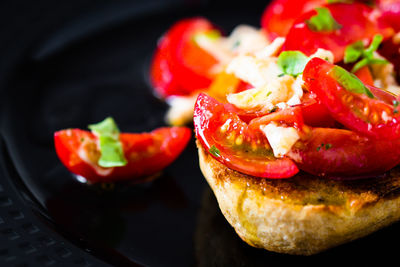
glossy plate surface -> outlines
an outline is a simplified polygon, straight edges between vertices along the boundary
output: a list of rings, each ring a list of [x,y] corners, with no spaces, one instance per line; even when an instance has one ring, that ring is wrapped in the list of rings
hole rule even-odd
[[[113,116],[123,132],[149,131],[164,124],[166,105],[153,96],[147,80],[148,64],[158,38],[172,23],[180,18],[195,15],[204,15],[228,32],[241,22],[257,26],[265,3],[258,3],[247,7],[223,5],[200,5],[198,9],[170,9],[132,18],[127,17],[117,23],[94,26],[86,30],[81,28],[82,23],[73,23],[44,42],[32,52],[32,56],[21,65],[8,85],[10,89],[5,95],[5,111],[2,131],[11,161],[32,198],[55,226],[55,231],[87,248],[96,256],[102,258],[106,253],[109,264],[120,262],[151,266],[250,266],[279,265],[287,263],[315,263],[322,264],[348,257],[362,261],[375,257],[387,259],[398,250],[389,244],[390,239],[394,242],[400,231],[399,225],[395,225],[370,236],[313,257],[297,257],[277,254],[253,248],[241,241],[219,211],[218,205],[199,170],[197,152],[193,139],[180,158],[163,172],[162,176],[154,182],[139,185],[115,184],[89,186],[78,181],[61,165],[55,153],[53,145],[53,131],[74,127],[83,128],[108,116]]]

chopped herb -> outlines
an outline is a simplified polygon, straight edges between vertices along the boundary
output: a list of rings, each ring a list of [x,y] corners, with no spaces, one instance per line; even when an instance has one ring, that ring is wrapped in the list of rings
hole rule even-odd
[[[356,61],[362,56],[364,48],[364,45],[362,41],[358,41],[354,43],[347,46],[345,50],[344,61],[344,63],[351,63]]]
[[[104,120],[96,124],[89,125],[88,128],[98,137],[99,141],[101,156],[98,162],[99,165],[103,167],[107,167],[126,166],[127,162],[124,156],[122,145],[119,139],[119,130],[114,120],[110,116]]]
[[[331,148],[332,146],[333,145],[329,143],[327,144],[321,143],[321,145],[316,148],[316,151],[320,151],[321,149],[325,148],[325,150],[327,150]]]
[[[393,105],[394,107],[398,107],[400,103],[399,101],[395,100],[393,100]]]
[[[362,41],[358,41],[346,47],[344,59],[344,63],[351,63],[355,62],[360,59],[360,61],[353,66],[352,71],[354,73],[365,66],[373,64],[386,64],[389,62],[384,59],[374,57],[374,52],[377,50],[383,39],[383,36],[379,34],[376,34],[373,39],[370,45],[365,49]]]
[[[209,150],[209,153],[216,157],[220,157],[221,156],[220,153],[219,149],[217,148],[213,145],[212,145]]]
[[[268,91],[266,95],[268,98],[269,94],[270,96],[272,92],[270,91],[269,92]]]
[[[374,97],[370,90],[353,74],[347,71],[343,68],[335,65],[330,72],[330,73],[335,80],[346,90],[350,92],[360,94],[364,94],[368,96],[370,98],[374,98]]]
[[[351,4],[355,1],[351,0],[327,0],[327,3],[329,4],[340,3],[344,3]]]
[[[332,146],[333,145],[329,143],[325,145],[325,149],[327,150],[331,148]]]
[[[240,46],[241,42],[240,40],[236,40],[233,45],[232,48],[233,49],[235,49]]]
[[[278,77],[282,77],[286,74],[284,73],[282,73],[278,75]]]
[[[396,109],[394,109],[393,112],[393,114],[398,114],[399,111]]]
[[[279,56],[277,62],[278,66],[280,67],[283,72],[282,75],[286,74],[291,75],[295,77],[300,74],[304,72],[303,71],[308,61],[308,57],[301,52],[299,51],[283,51]]]
[[[272,113],[276,111],[277,111],[278,107],[276,106],[274,106],[270,111],[270,113]]]
[[[342,28],[342,24],[341,26],[333,17],[329,9],[325,7],[320,7],[315,9],[317,13],[317,14],[313,16],[308,20],[306,20],[306,23],[308,27],[311,31],[318,32],[330,32]]]
[[[82,137],[80,140],[80,142],[84,142],[85,138]]]

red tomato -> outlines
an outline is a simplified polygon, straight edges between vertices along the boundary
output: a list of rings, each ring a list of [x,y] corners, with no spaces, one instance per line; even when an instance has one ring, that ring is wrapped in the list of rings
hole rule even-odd
[[[306,125],[316,127],[333,127],[336,123],[334,119],[330,116],[329,112],[324,105],[319,102],[314,94],[309,93],[305,93],[303,97],[302,102],[299,106],[301,109],[304,122]]]
[[[348,128],[363,134],[377,138],[396,139],[400,139],[400,116],[397,105],[391,104],[379,99],[375,96],[373,99],[363,94],[354,93],[347,90],[335,80],[331,71],[335,66],[319,58],[314,58],[307,64],[303,73],[303,78],[310,91],[317,95],[320,102],[326,106],[331,116]]]
[[[91,182],[110,182],[120,180],[127,180],[150,175],[159,172],[174,161],[187,145],[191,135],[190,129],[183,127],[163,127],[155,130],[149,133],[143,133],[139,134],[131,133],[121,133],[120,138],[123,148],[125,157],[128,161],[127,165],[120,167],[105,168],[101,167],[97,164],[99,158],[101,154],[96,143],[97,137],[89,131],[77,129],[68,129],[55,132],[54,136],[56,152],[61,161],[71,172],[84,177]]]
[[[173,68],[171,65],[170,61],[169,37],[165,35],[160,41],[157,49],[153,57],[151,65],[150,74],[150,81],[155,91],[159,97],[164,97],[172,95],[180,95],[183,91],[177,82],[176,75],[172,72]]]
[[[382,14],[381,20],[389,25],[395,29],[395,31],[400,31],[400,22],[399,24],[400,18],[400,1],[398,0],[379,0],[378,3],[379,9],[381,10]]]
[[[159,43],[156,51],[154,55],[150,70],[151,82],[157,93],[164,97],[171,95],[187,95],[195,91],[207,88],[211,83],[213,76],[211,70],[218,62],[215,58],[206,51],[199,47],[194,40],[196,34],[209,32],[217,30],[209,21],[203,18],[191,18],[182,20],[173,25],[170,29],[162,38]]]
[[[371,71],[370,71],[368,66],[364,66],[356,72],[354,74],[366,85],[374,86],[374,83]]]
[[[333,17],[342,27],[336,30],[328,32],[312,31],[308,26],[306,21],[318,13],[314,10],[306,13],[298,19],[289,31],[282,49],[285,50],[300,50],[308,56],[316,52],[319,47],[331,51],[334,55],[335,63],[343,60],[345,48],[349,45],[359,40],[365,40],[370,41],[375,34],[379,33],[386,37],[390,36],[393,32],[392,29],[383,26],[379,26],[375,21],[374,15],[377,11],[363,4],[358,3],[350,4],[337,3],[324,6],[329,9]]]
[[[274,0],[265,9],[261,19],[261,24],[262,28],[266,30],[272,40],[277,37],[282,37],[286,36],[296,19],[303,14],[319,6],[326,4],[326,0]]]
[[[300,169],[312,174],[320,176],[346,177],[353,176],[360,177],[373,176],[384,172],[394,167],[400,163],[400,153],[398,153],[400,146],[400,140],[390,140],[384,139],[378,140],[370,138],[349,130],[342,129],[320,128],[313,128],[306,139],[295,144],[288,156],[295,160]]]
[[[268,141],[261,131],[253,131],[235,114],[226,110],[225,106],[213,98],[201,93],[197,99],[194,112],[194,125],[197,137],[202,145],[214,158],[228,167],[243,173],[259,177],[274,178],[286,178],[291,177],[297,173],[298,169],[292,160],[285,158],[278,159],[274,157],[273,152],[269,145]]]

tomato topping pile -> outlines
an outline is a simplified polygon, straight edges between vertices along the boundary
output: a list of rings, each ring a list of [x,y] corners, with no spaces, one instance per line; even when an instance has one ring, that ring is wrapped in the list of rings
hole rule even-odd
[[[267,178],[290,178],[300,170],[319,176],[332,177],[369,177],[386,172],[400,163],[400,98],[387,90],[394,81],[389,76],[399,79],[400,67],[400,33],[395,34],[400,28],[400,6],[398,0],[367,0],[337,1],[315,0],[273,0],[266,8],[261,18],[262,35],[271,42],[267,50],[236,52],[233,42],[236,33],[226,38],[221,36],[217,28],[204,18],[183,19],[172,26],[162,38],[154,55],[150,75],[154,89],[161,97],[193,95],[199,93],[194,110],[194,125],[197,138],[205,150],[214,158],[231,169],[253,176]],[[215,41],[207,46],[196,41],[199,34]],[[231,65],[228,60],[222,60],[227,43],[231,46],[228,54],[234,59]],[[258,40],[252,32],[242,33],[241,38],[247,34],[252,41]],[[246,43],[246,39],[236,39],[238,43]]]
[[[101,154],[98,143],[99,139],[93,132],[79,129],[68,129],[55,132],[54,137],[55,146],[57,154],[62,163],[73,173],[82,176],[88,181],[93,183],[98,182],[110,182],[140,178],[154,174],[160,171],[169,165],[179,156],[186,146],[191,136],[191,130],[185,127],[164,127],[155,130],[149,133],[120,133],[119,140],[122,145],[123,154],[126,160],[126,164],[122,166],[108,167],[103,167],[98,164]]]

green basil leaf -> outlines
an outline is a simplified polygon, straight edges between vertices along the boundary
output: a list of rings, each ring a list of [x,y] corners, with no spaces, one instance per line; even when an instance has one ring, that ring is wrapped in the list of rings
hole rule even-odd
[[[317,14],[313,16],[308,20],[306,20],[306,23],[310,30],[318,32],[322,31],[327,32],[333,31],[342,28],[342,24],[341,26],[333,17],[329,9],[325,7],[320,7],[315,9],[317,13]]]
[[[217,158],[221,156],[219,149],[213,145],[212,145],[209,150],[209,154],[210,152],[213,156],[217,157]]]
[[[370,90],[353,74],[349,72],[343,68],[338,66],[334,66],[330,72],[330,73],[335,80],[346,90],[350,92],[360,94],[364,94],[368,96],[370,98],[374,98],[374,97]]]
[[[373,58],[373,54],[379,47],[383,39],[383,36],[379,34],[376,34],[373,38],[373,39],[370,45],[364,52],[364,56],[368,58]]]
[[[344,3],[351,4],[355,2],[352,0],[327,0],[328,5],[329,4],[340,3]]]
[[[301,52],[299,51],[283,51],[279,56],[277,62],[278,66],[280,67],[284,74],[293,75],[291,76],[296,76],[302,73],[308,61],[308,57]]]
[[[348,46],[347,46],[345,50],[344,61],[344,63],[351,63],[357,61],[363,54],[364,49],[364,45],[362,41],[358,41]]]
[[[109,167],[124,166],[127,164],[127,160],[125,159],[123,150],[122,145],[119,139],[120,132],[114,120],[110,116],[104,120],[96,124],[89,125],[88,128],[98,137],[99,141],[101,156],[98,162],[99,166],[104,167]]]
[[[359,70],[365,66],[369,65],[370,64],[370,60],[367,58],[363,58],[363,59],[356,63],[353,67],[351,71],[353,73],[357,72]]]

